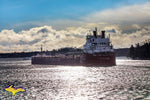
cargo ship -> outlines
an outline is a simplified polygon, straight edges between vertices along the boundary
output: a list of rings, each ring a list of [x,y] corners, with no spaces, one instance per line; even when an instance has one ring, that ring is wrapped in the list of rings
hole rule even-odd
[[[116,65],[115,53],[114,52],[113,46],[110,41],[110,34],[106,39],[105,35],[105,31],[101,31],[101,35],[100,33],[99,35],[96,27],[92,35],[90,34],[86,35],[86,42],[83,47],[83,52],[79,55],[75,55],[73,52],[73,54],[69,56],[61,55],[57,55],[53,56],[45,55],[42,53],[42,47],[41,50],[41,54],[32,57],[32,64],[37,64],[54,65],[60,65],[77,66],[111,66]]]

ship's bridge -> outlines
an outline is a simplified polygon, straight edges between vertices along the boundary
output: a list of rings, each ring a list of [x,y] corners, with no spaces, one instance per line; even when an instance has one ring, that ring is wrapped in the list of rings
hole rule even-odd
[[[86,53],[90,53],[90,54],[94,53],[105,52],[114,52],[112,45],[110,43],[110,39],[109,38],[105,38],[105,31],[102,31],[102,35],[97,35],[97,30],[95,31],[93,31],[93,35],[87,35],[86,38],[86,44],[84,46],[84,52]]]

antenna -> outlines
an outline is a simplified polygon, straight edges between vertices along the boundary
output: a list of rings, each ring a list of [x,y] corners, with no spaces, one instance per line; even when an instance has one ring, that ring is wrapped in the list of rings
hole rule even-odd
[[[43,52],[43,48],[41,44],[41,52]]]
[[[43,54],[43,46],[41,44],[41,57]]]

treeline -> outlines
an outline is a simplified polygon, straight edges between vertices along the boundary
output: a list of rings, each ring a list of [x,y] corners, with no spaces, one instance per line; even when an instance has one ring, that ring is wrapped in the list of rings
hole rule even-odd
[[[81,53],[82,51],[82,49],[67,47],[65,48],[55,49],[51,51],[43,51],[42,53],[48,55],[52,55],[63,54],[68,55],[74,53]],[[29,57],[34,56],[38,54],[41,54],[41,52],[40,51],[36,51],[34,52],[21,52],[7,53],[0,53],[0,58],[16,58],[25,57]]]
[[[0,53],[0,58],[17,58],[26,57],[30,57],[34,55],[36,55],[40,52],[15,52],[13,53]]]
[[[52,55],[61,54],[69,55],[70,54],[74,54],[72,53],[77,54],[82,53],[82,49],[69,47],[65,47],[67,48],[61,48],[57,50],[55,50],[55,49],[51,51],[48,55]]]
[[[132,44],[130,48],[130,52],[129,56],[134,59],[150,59],[150,39],[148,40],[146,40],[145,43],[144,43],[140,45],[140,43],[137,43],[135,47],[134,47]]]
[[[55,49],[51,51],[43,51],[42,53],[48,55],[52,55],[53,56],[59,54],[69,55],[76,54],[74,55],[79,55],[84,51],[82,49],[78,48],[67,47],[65,48]],[[0,53],[0,58],[16,58],[25,57],[29,57],[34,56],[38,54],[41,54],[41,52],[40,51],[36,51],[34,52],[21,52],[7,53]],[[115,49],[115,52],[116,56],[128,56],[129,52],[129,48],[122,48],[120,49]]]

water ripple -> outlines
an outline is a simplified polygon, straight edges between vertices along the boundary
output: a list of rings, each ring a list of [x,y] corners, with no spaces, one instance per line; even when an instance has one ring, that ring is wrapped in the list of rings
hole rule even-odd
[[[13,100],[62,100],[66,99],[73,100],[140,100],[144,99],[146,100],[150,99],[150,61],[146,60],[145,61],[129,60],[121,60],[117,59],[117,66],[103,67],[104,66],[98,67],[93,67],[73,66],[75,67],[67,66],[62,66],[40,65],[31,65],[30,60],[22,60],[0,61],[0,99]],[[23,87],[27,89],[26,93],[19,93],[14,96],[11,95],[11,93],[4,91],[4,88],[13,83],[17,87]]]

